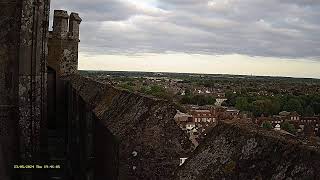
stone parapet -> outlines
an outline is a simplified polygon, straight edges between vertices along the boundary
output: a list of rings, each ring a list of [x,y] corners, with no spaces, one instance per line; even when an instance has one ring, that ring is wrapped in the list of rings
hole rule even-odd
[[[226,122],[221,121],[206,137],[204,141],[200,144],[193,154],[176,173],[176,179],[190,180],[197,179],[205,180],[206,179],[320,179],[319,173],[320,169],[320,149],[314,145],[300,140],[287,134],[274,131],[267,131],[251,123],[234,121]]]
[[[68,78],[73,87],[83,99],[92,109],[100,121],[119,141],[119,179],[172,179],[173,172],[178,168],[180,159],[182,157],[188,156],[194,148],[193,144],[188,138],[187,134],[181,130],[174,120],[174,116],[177,112],[173,105],[166,101],[148,97],[115,88],[111,86],[97,82],[93,80],[85,78],[79,75],[75,75]]]

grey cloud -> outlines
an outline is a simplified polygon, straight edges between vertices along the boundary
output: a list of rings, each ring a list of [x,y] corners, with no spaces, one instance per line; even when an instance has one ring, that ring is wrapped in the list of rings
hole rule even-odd
[[[62,0],[52,1],[52,8],[55,9],[67,9],[67,10],[80,12],[86,21],[115,21],[124,20],[128,18],[133,15],[141,13],[145,13],[150,15],[150,12],[145,12],[135,6],[134,4],[130,3],[125,3],[124,1],[116,0]]]
[[[81,29],[81,51],[93,54],[124,54],[147,53],[164,53],[168,51],[201,54],[231,54],[235,53],[256,56],[299,58],[320,58],[320,52],[320,7],[320,0],[308,0],[304,1],[292,0],[172,0],[160,0],[153,4],[152,9],[148,6],[142,8],[127,0],[93,0],[89,1],[81,0],[59,0],[52,2],[52,9],[65,9],[79,12],[84,20]]]

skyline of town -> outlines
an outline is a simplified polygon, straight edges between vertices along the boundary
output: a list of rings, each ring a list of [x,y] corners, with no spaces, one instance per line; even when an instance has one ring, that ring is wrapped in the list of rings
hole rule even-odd
[[[284,133],[290,133],[298,137],[303,138],[314,136],[319,136],[319,120],[320,105],[319,100],[320,80],[274,77],[239,76],[225,75],[208,75],[192,74],[139,72],[109,71],[80,71],[80,74],[98,81],[102,83],[111,84],[115,87],[133,92],[151,96],[166,100],[174,105],[177,109],[175,120],[182,130],[186,130],[196,147],[201,139],[205,137],[208,132],[213,127],[220,121],[224,121],[232,119],[238,121],[248,121],[269,130],[273,129],[277,131],[283,130]]]
[[[288,61],[284,60],[280,62],[272,63],[277,60],[270,58],[266,58],[269,63],[261,62],[257,62],[255,67],[245,67],[246,64],[252,64],[254,60],[254,57],[248,57],[248,61],[235,63],[222,63],[219,60],[215,61],[202,60],[206,63],[201,63],[201,59],[193,59],[193,61],[184,61],[180,57],[195,56],[204,56],[202,55],[189,55],[185,54],[180,56],[176,62],[171,59],[160,58],[160,60],[151,55],[141,56],[136,55],[130,56],[125,56],[103,55],[94,57],[86,56],[79,52],[79,70],[106,71],[118,71],[141,72],[158,72],[177,73],[214,74],[237,75],[269,76],[276,77],[310,78],[320,79],[320,74],[318,70],[320,67],[320,63],[310,61],[298,60],[295,62],[289,62],[292,63],[287,65]],[[142,58],[150,61],[142,61]],[[242,56],[240,55],[229,55],[232,56]],[[161,56],[171,56],[169,54]],[[230,62],[235,60],[229,59]],[[291,69],[287,67],[291,65]],[[265,68],[266,65],[270,68]],[[216,56],[218,60],[220,58]],[[181,63],[177,66],[180,61]]]

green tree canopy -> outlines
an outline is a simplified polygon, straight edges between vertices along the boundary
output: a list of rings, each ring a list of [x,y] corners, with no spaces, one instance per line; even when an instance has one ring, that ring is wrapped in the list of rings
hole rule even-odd
[[[284,106],[283,109],[290,112],[296,111],[297,112],[300,114],[304,113],[303,112],[303,108],[300,101],[299,100],[295,98],[291,98]]]
[[[262,128],[269,130],[273,129],[273,128],[272,124],[268,121],[266,121],[262,123]]]
[[[293,125],[288,122],[283,122],[281,125],[281,129],[282,129],[288,132],[293,134],[296,133],[296,129],[295,129],[294,125]]]
[[[245,97],[237,97],[236,100],[235,107],[240,110],[243,111],[247,111],[249,110],[249,106],[248,99]]]
[[[201,95],[186,95],[184,96],[183,96],[180,102],[183,104],[193,104],[202,106],[205,105],[214,105],[215,101],[216,102],[215,98],[211,96]]]
[[[314,114],[314,110],[312,106],[310,105],[308,105],[305,110],[305,111],[304,115],[307,116],[313,116]]]

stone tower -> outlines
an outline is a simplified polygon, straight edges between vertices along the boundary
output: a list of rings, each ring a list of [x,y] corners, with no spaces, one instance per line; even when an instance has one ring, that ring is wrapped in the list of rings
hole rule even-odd
[[[78,55],[79,33],[79,27],[82,20],[77,13],[71,13],[69,17],[67,11],[61,10],[54,10],[53,30],[49,34],[49,40],[48,45],[49,51],[48,62],[48,66],[55,70],[58,76],[63,77],[61,76],[66,76],[77,73],[78,65]]]
[[[13,179],[20,174],[27,179],[36,179],[36,176],[30,177],[32,173],[24,171],[17,172],[13,169],[14,164],[28,164],[34,162],[41,161],[43,149],[42,147],[44,140],[41,138],[44,133],[47,114],[46,97],[46,79],[47,45],[49,14],[49,0],[22,0],[18,1],[2,0],[0,3],[0,16],[1,20],[0,27],[0,180],[6,180]]]

